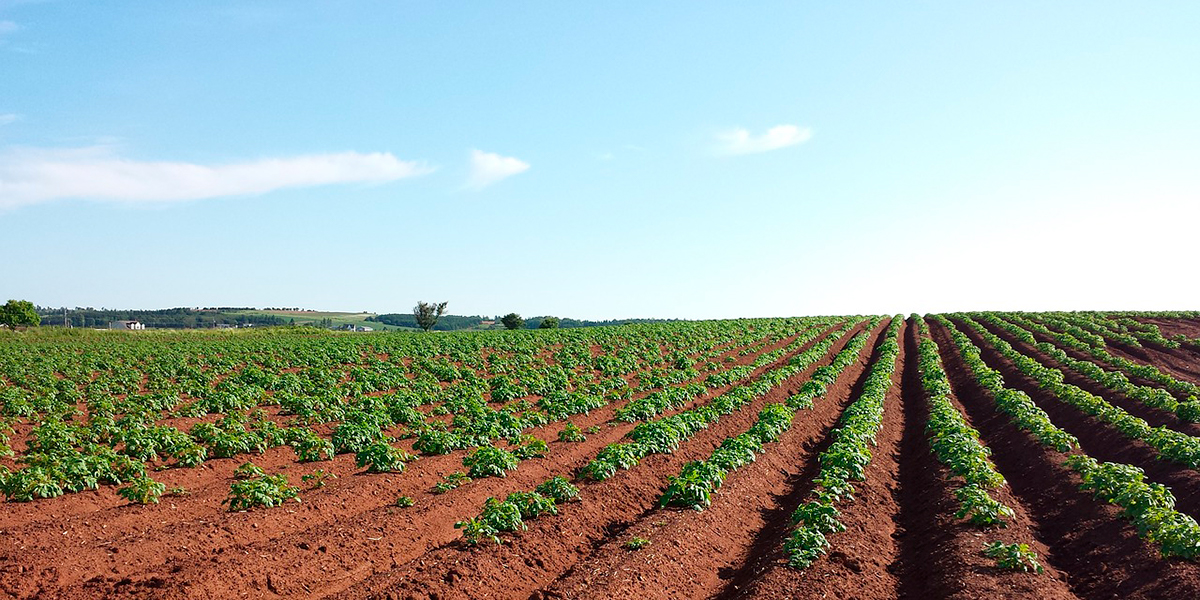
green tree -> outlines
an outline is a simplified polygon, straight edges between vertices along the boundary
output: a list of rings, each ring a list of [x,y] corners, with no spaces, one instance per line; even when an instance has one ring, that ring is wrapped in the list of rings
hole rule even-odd
[[[556,317],[550,316],[545,316],[539,324],[539,329],[555,329],[559,328],[560,324],[560,319]]]
[[[430,331],[435,325],[439,317],[444,314],[448,302],[434,303],[427,303],[420,300],[413,310],[413,314],[417,324],[426,332]]]
[[[20,326],[39,326],[41,320],[32,302],[10,299],[4,306],[0,307],[0,325],[6,325],[12,328]]]
[[[525,322],[523,318],[517,313],[509,313],[500,320],[507,329],[512,330],[524,328]]]

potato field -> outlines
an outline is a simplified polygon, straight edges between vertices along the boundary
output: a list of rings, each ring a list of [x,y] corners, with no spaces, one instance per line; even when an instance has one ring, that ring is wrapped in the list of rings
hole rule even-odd
[[[334,334],[301,328],[195,332],[0,331],[0,563],[0,597],[27,598],[865,598],[1200,598],[1200,313],[1103,313],[1083,312],[857,316],[687,322],[508,332]]]

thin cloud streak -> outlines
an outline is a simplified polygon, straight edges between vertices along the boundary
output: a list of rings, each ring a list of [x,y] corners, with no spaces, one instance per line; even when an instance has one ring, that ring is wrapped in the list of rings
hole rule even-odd
[[[740,155],[766,152],[800,144],[809,140],[812,136],[812,130],[788,124],[782,124],[771,128],[761,135],[757,136],[752,135],[748,130],[740,128],[718,134],[716,152],[721,155]]]
[[[70,198],[131,203],[165,203],[221,197],[262,194],[281,189],[344,183],[382,183],[421,175],[434,170],[422,163],[399,160],[390,153],[364,153],[350,152],[263,159],[250,162],[210,166],[182,162],[142,161],[121,158],[104,146],[59,150],[29,148],[11,149],[0,157],[0,210]]]
[[[523,172],[530,168],[529,164],[514,157],[505,157],[495,153],[484,152],[476,149],[471,149],[470,172],[465,188],[471,190],[480,190],[504,179]]]

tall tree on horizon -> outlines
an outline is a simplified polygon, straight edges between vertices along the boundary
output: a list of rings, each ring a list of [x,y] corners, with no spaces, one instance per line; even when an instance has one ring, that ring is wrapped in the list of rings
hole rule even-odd
[[[439,317],[444,314],[448,302],[434,303],[427,303],[423,301],[419,301],[413,310],[414,317],[418,325],[426,332],[430,331],[435,325]]]
[[[522,329],[525,325],[524,319],[517,313],[510,313],[501,318],[502,323],[508,330]]]
[[[34,305],[29,301],[10,299],[6,304],[0,307],[0,325],[6,325],[12,328],[20,326],[38,326],[41,320]]]

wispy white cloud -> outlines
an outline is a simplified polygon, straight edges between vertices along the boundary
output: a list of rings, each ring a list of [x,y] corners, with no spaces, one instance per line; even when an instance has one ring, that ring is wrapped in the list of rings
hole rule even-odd
[[[0,35],[5,35],[16,31],[20,28],[15,22],[8,20],[0,20]]]
[[[0,154],[0,210],[68,198],[136,203],[163,203],[229,196],[260,194],[280,189],[343,183],[374,183],[392,181],[424,174],[433,170],[421,163],[400,160],[389,153],[364,153],[350,152],[263,159],[250,162],[209,166],[182,162],[140,161],[119,157],[109,147],[96,146],[87,148],[61,149],[13,148]]]
[[[800,144],[809,140],[812,135],[811,129],[787,124],[783,124],[771,128],[761,135],[753,136],[748,130],[740,128],[718,134],[716,150],[718,154],[727,155],[740,155],[766,152]]]
[[[19,115],[12,113],[0,113],[0,127],[11,123],[19,119]]]
[[[485,152],[473,148],[471,152],[470,165],[470,173],[465,186],[467,189],[480,190],[501,180],[523,172],[530,168],[529,164],[514,157],[505,157],[498,154]]]

